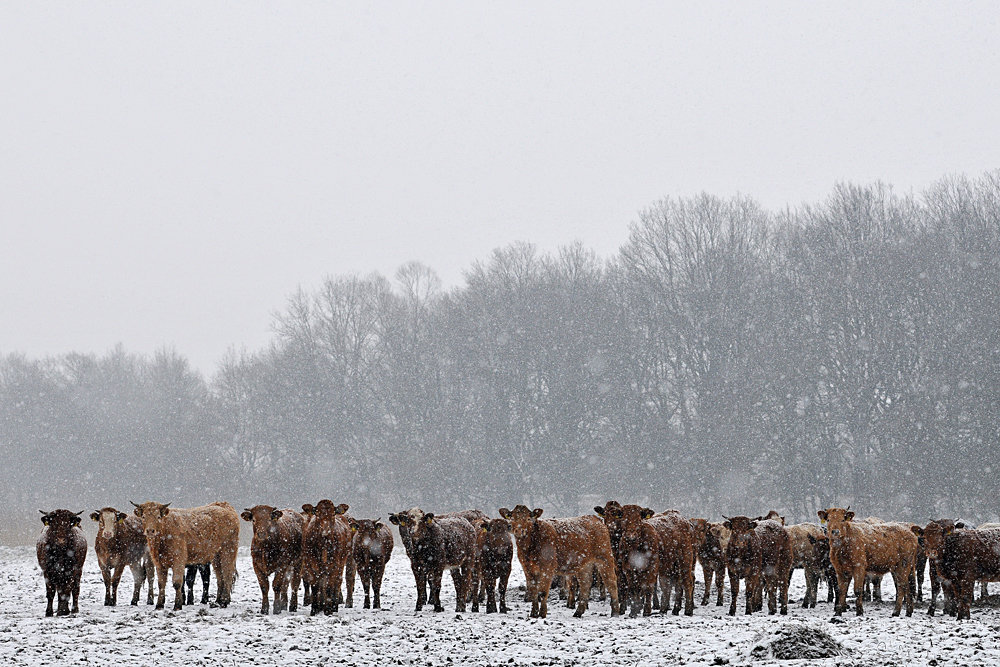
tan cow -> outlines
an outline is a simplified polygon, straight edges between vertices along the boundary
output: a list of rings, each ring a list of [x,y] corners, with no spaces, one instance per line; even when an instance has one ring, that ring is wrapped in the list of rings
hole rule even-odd
[[[340,587],[352,548],[352,534],[348,520],[343,517],[349,507],[346,503],[337,505],[327,499],[323,499],[314,506],[307,504],[303,505],[303,512],[311,515],[311,519],[305,524],[302,545],[302,577],[311,589],[311,615],[322,613],[328,615],[338,611],[340,600]]]
[[[896,523],[873,524],[852,521],[855,515],[850,509],[831,508],[817,511],[819,518],[827,523],[830,545],[830,559],[837,573],[839,593],[836,615],[841,615],[847,607],[846,599],[848,585],[852,579],[856,593],[863,591],[866,573],[881,574],[892,573],[896,591],[896,600],[892,616],[899,616],[905,600],[908,617],[913,613],[915,580],[914,569],[920,547],[915,534],[906,526]],[[856,615],[863,615],[863,594],[856,594]]]
[[[133,577],[134,589],[131,605],[138,605],[143,582],[148,582],[148,591],[147,604],[153,604],[153,583],[155,568],[151,559],[141,521],[138,517],[126,514],[111,507],[106,507],[91,513],[90,518],[99,524],[95,544],[95,551],[106,589],[104,606],[115,606],[117,602],[117,589],[126,565],[130,568]]]
[[[803,608],[815,608],[818,598],[818,583],[824,575],[824,571],[822,559],[817,557],[814,541],[825,539],[826,535],[822,526],[814,523],[803,523],[784,527],[789,537],[792,560],[791,566],[792,570],[799,568],[803,569],[806,582],[806,591],[802,603]]]
[[[210,563],[216,575],[217,590],[216,601],[221,608],[229,605],[236,576],[236,561],[239,542],[240,516],[228,502],[216,502],[209,505],[187,509],[169,508],[169,505],[150,501],[136,506],[134,513],[141,519],[152,559],[156,568],[158,583],[158,596],[156,609],[164,608],[167,571],[171,569],[175,596],[174,611],[183,607],[183,587],[186,565],[193,564]]]
[[[254,570],[261,590],[262,598],[261,614],[267,614],[269,610],[268,592],[271,585],[269,578],[273,573],[274,615],[286,610],[293,612],[297,610],[297,600],[301,577],[302,553],[302,530],[304,522],[301,514],[291,509],[279,509],[265,505],[258,505],[244,510],[240,517],[252,524],[253,534],[251,553]],[[292,593],[289,599],[289,587]]]
[[[557,573],[567,577],[576,576],[580,587],[578,605],[574,616],[581,617],[587,609],[593,577],[592,572],[596,568],[606,585],[611,598],[612,617],[620,614],[617,576],[607,528],[597,516],[590,516],[547,520],[539,518],[544,510],[538,508],[532,510],[523,505],[518,505],[512,510],[501,508],[498,513],[510,522],[517,546],[517,554],[526,576],[528,595],[532,603],[531,617],[546,617],[549,592],[553,578]]]

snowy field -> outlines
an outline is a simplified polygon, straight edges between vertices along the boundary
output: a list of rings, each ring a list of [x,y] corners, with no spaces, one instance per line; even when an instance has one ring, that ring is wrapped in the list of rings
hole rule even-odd
[[[806,623],[826,630],[852,652],[845,657],[806,661],[786,661],[779,664],[840,665],[1000,665],[1000,610],[974,605],[972,622],[959,623],[946,616],[927,617],[924,603],[911,618],[890,618],[891,602],[866,606],[866,617],[857,618],[849,611],[840,623],[830,623],[832,605],[821,601],[813,611],[790,605],[788,617],[768,616],[765,612],[744,618],[742,595],[737,618],[728,618],[728,582],[725,607],[697,606],[694,617],[610,618],[608,603],[593,601],[587,615],[576,620],[569,609],[552,601],[547,619],[528,619],[529,606],[523,602],[523,575],[515,561],[508,598],[509,614],[454,613],[454,591],[447,574],[443,590],[445,613],[414,612],[415,590],[405,553],[399,547],[388,567],[380,611],[362,610],[363,593],[358,580],[354,609],[343,609],[335,615],[310,617],[307,610],[263,617],[259,613],[260,595],[248,553],[241,549],[238,579],[230,608],[186,607],[180,612],[154,611],[150,605],[103,607],[104,589],[94,552],[88,553],[78,616],[44,618],[44,584],[32,548],[0,548],[0,665],[228,665],[456,665],[627,665],[762,664],[749,656],[755,641],[789,624]],[[801,600],[805,581],[797,570],[789,599]],[[118,599],[131,600],[132,575],[124,573]],[[883,588],[891,600],[891,578],[887,577]],[[700,602],[702,583],[698,581],[696,602]],[[168,585],[168,608],[174,596]]]

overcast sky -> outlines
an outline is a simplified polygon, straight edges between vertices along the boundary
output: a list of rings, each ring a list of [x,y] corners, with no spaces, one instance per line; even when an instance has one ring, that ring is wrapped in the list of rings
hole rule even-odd
[[[326,275],[378,271],[391,277],[400,264],[416,258],[435,269],[449,287],[462,285],[462,272],[496,248],[523,239],[550,251],[577,239],[607,257],[623,244],[638,210],[665,196],[748,193],[772,209],[821,200],[837,181],[887,181],[899,191],[918,191],[947,173],[975,175],[1000,166],[1000,7],[997,3],[585,3],[204,3],[47,3],[29,1],[0,3],[0,354],[23,352],[33,357],[75,351],[104,353],[119,341],[137,353],[172,345],[208,376],[229,347],[259,349],[269,341],[272,315],[298,286],[313,290]]]

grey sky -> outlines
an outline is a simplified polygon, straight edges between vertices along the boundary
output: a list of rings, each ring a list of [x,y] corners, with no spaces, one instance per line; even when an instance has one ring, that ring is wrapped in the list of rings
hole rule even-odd
[[[171,344],[208,375],[230,345],[258,349],[269,340],[271,315],[299,285],[312,289],[327,275],[378,270],[390,278],[400,264],[415,258],[437,270],[448,286],[461,284],[463,270],[498,246],[525,239],[548,251],[577,239],[606,257],[623,243],[637,211],[663,196],[747,193],[772,209],[822,199],[837,180],[885,180],[901,191],[919,190],[948,172],[975,174],[1000,166],[1000,5],[993,3],[385,3],[4,3],[0,7],[0,353],[104,352],[118,342],[139,353]]]

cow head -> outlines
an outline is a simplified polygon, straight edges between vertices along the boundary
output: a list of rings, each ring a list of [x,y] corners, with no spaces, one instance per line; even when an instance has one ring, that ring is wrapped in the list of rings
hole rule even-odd
[[[838,546],[843,536],[847,531],[848,525],[855,517],[855,513],[848,507],[847,509],[839,508],[830,508],[826,510],[819,510],[817,514],[821,520],[826,525],[830,542],[832,546]]]
[[[502,536],[511,531],[511,525],[508,520],[501,518],[494,519],[481,520],[479,527],[484,533],[491,534],[495,536]]]
[[[620,507],[621,519],[622,540],[633,541],[639,539],[643,523],[647,519],[651,518],[655,513],[652,509],[642,507],[638,505],[631,504]]]
[[[750,547],[756,536],[754,532],[758,524],[757,520],[745,516],[727,517],[724,516],[723,526],[727,528],[732,532],[726,548],[727,554],[738,553]]]
[[[405,540],[420,541],[425,534],[427,529],[434,521],[434,515],[431,513],[425,513],[419,508],[412,508],[389,516],[390,523],[399,526],[401,538]]]
[[[91,513],[89,518],[98,523],[98,534],[107,540],[111,540],[115,537],[118,526],[126,520],[128,514],[118,511],[112,507],[105,507],[100,510]]]
[[[595,513],[602,517],[612,539],[616,540],[620,538],[622,531],[622,505],[616,501],[611,500],[606,502],[605,507],[595,506],[594,509]]]
[[[344,503],[338,504],[334,504],[331,500],[323,499],[314,506],[306,504],[303,505],[303,512],[312,515],[318,520],[334,520],[336,516],[345,514],[350,506]]]
[[[785,525],[785,517],[779,515],[778,511],[772,510],[765,516],[756,518],[758,521],[765,520],[773,520],[777,521],[783,525]]]
[[[135,506],[134,513],[143,522],[143,530],[147,538],[153,538],[159,533],[161,520],[165,517],[169,515],[169,507],[170,503],[163,504],[152,501],[148,501],[140,505],[133,502],[131,503]]]
[[[500,508],[499,513],[501,517],[508,520],[511,526],[511,531],[516,539],[524,539],[529,535],[536,521],[542,515],[543,511],[540,507],[532,510],[523,505],[519,504],[512,510],[505,508]]]
[[[829,538],[825,536],[820,538],[808,533],[807,537],[813,549],[812,558],[813,567],[825,571],[829,570],[830,560]]]
[[[708,524],[708,532],[718,541],[721,552],[724,553],[728,545],[732,533],[731,529],[722,522],[713,522]]]
[[[245,521],[252,523],[254,535],[264,537],[266,534],[275,532],[279,529],[277,523],[284,515],[283,511],[274,507],[265,505],[258,505],[251,508],[246,508],[241,514],[241,518]]]
[[[353,520],[350,521],[350,527],[355,536],[354,543],[374,553],[381,553],[382,547],[382,541],[380,538],[380,529],[385,525],[378,519],[367,519]]]
[[[950,519],[938,519],[930,522],[926,527],[922,529],[918,526],[914,526],[910,529],[918,536],[923,538],[924,549],[929,559],[935,559],[939,558],[946,537],[952,534],[957,529],[965,528],[965,524],[959,521]]]
[[[694,546],[697,550],[703,545],[706,539],[709,528],[709,523],[706,519],[697,518],[688,520],[692,528],[692,532],[694,541]]]
[[[81,522],[80,516],[83,512],[72,513],[71,511],[63,509],[58,509],[51,512],[39,511],[42,515],[41,520],[44,525],[55,530],[68,530],[75,527],[80,526]]]

